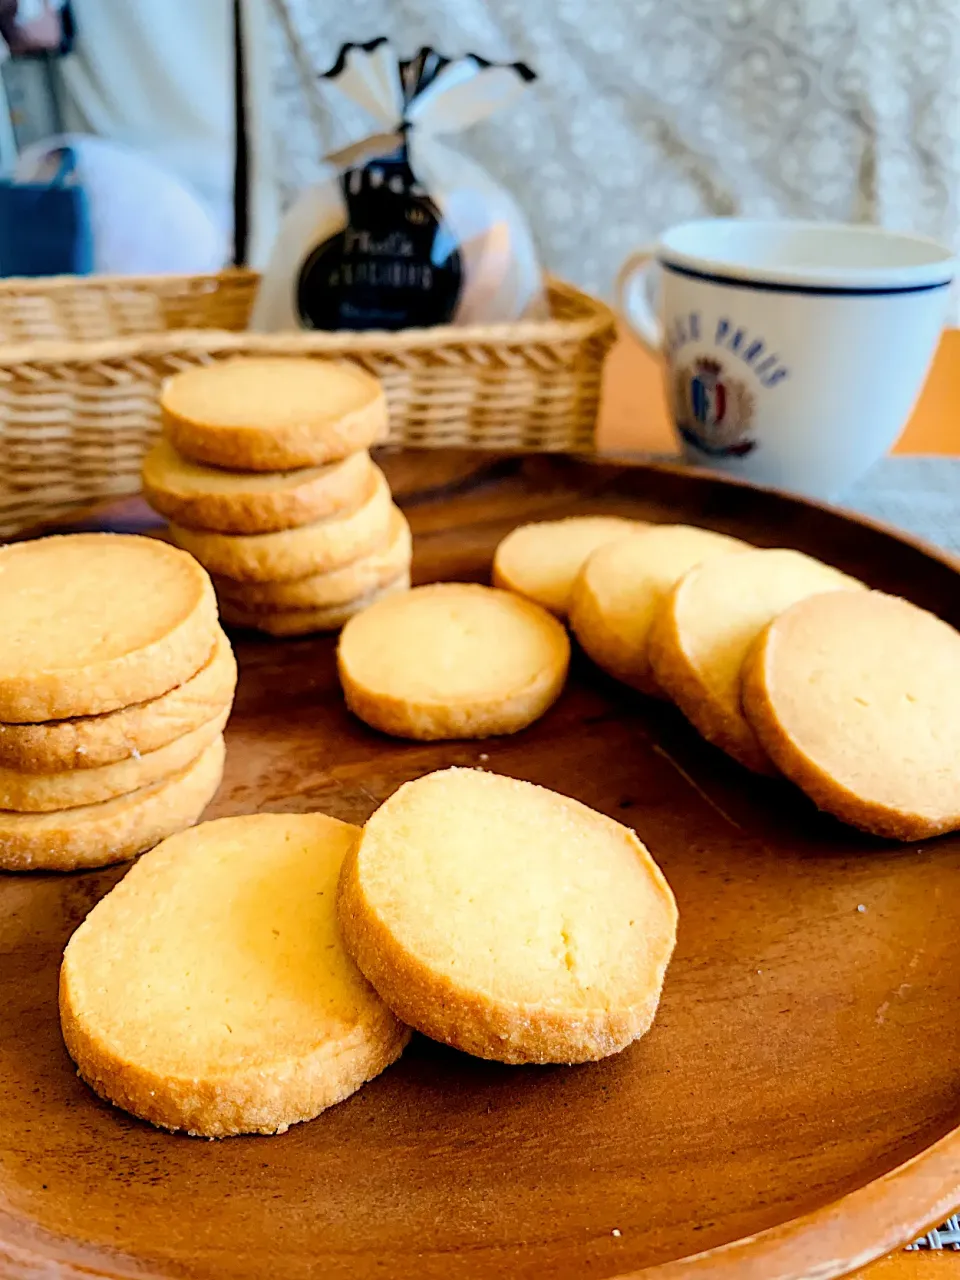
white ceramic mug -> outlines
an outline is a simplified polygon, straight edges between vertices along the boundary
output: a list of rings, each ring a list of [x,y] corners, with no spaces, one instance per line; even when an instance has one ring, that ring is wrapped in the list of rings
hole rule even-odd
[[[947,316],[956,261],[951,251],[930,240],[867,226],[720,218],[680,224],[667,232],[655,247],[632,254],[622,268],[617,285],[620,312],[639,340],[664,358],[668,400],[689,460],[755,480],[821,497],[836,498],[890,448],[903,428],[924,381]],[[651,268],[659,274],[659,307],[650,303]]]

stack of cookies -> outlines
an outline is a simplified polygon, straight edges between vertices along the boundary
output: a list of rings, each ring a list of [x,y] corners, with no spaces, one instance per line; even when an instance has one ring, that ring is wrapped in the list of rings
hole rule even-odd
[[[366,451],[387,434],[387,405],[379,382],[352,363],[295,358],[240,358],[187,371],[168,380],[160,397],[164,437],[144,461],[143,488],[150,503],[169,520],[172,540],[195,556],[213,575],[225,622],[283,636],[335,629],[376,599],[409,588],[411,541],[408,523],[393,503],[389,485]]]
[[[218,625],[216,601],[209,576],[192,557],[158,540],[111,534],[88,534],[47,538],[0,548],[0,851],[0,869],[70,870],[104,865],[130,858],[196,821],[218,788],[224,761],[223,730],[231,708],[237,672],[229,642]]]

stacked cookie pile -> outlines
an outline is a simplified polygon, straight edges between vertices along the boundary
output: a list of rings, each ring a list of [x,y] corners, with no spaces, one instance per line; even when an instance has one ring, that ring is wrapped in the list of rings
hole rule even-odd
[[[149,503],[169,520],[172,540],[195,556],[213,575],[225,622],[283,636],[335,629],[376,599],[409,588],[411,544],[409,525],[392,501],[389,485],[366,451],[387,434],[387,405],[379,382],[350,363],[279,357],[238,359],[186,371],[168,380],[160,397],[164,437],[144,461],[143,486]]]
[[[216,602],[210,578],[192,556],[149,538],[107,534],[88,534],[47,538],[0,548],[0,859],[0,869],[69,870],[100,866],[130,858],[196,821],[218,788],[224,763],[223,730],[231,708],[237,673],[232,650],[218,623]]]

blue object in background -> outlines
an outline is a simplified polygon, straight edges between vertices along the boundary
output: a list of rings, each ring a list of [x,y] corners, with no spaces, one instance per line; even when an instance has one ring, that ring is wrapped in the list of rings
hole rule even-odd
[[[90,274],[93,266],[93,240],[88,203],[83,188],[71,180],[77,160],[71,148],[61,150],[59,170],[50,182],[16,183],[8,179],[0,181],[0,276],[44,276],[64,274]]]

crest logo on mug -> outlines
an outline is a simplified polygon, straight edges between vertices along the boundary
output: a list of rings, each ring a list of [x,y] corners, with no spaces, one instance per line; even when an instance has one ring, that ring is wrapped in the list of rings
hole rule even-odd
[[[728,377],[719,361],[708,357],[700,357],[691,364],[676,369],[673,386],[674,416],[680,433],[686,443],[712,457],[743,456],[753,450],[757,442],[747,435],[754,413],[754,398],[744,383]]]

